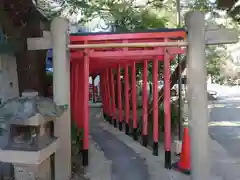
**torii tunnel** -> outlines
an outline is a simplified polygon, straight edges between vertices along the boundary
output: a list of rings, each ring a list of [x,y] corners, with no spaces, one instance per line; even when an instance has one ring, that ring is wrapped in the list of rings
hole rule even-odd
[[[83,160],[84,165],[88,165],[88,126],[89,76],[95,76],[100,75],[100,91],[102,102],[102,110],[104,117],[108,121],[121,131],[124,130],[126,134],[132,134],[134,139],[138,140],[137,127],[136,74],[136,63],[142,64],[142,118],[141,141],[144,147],[148,145],[148,107],[148,94],[147,89],[148,63],[152,63],[152,81],[153,85],[152,96],[153,101],[152,105],[153,115],[153,136],[153,155],[158,155],[158,144],[159,138],[158,119],[158,100],[159,96],[158,87],[158,81],[160,80],[158,67],[159,61],[162,61],[164,65],[163,75],[164,85],[164,96],[163,100],[164,106],[164,139],[165,161],[165,168],[171,167],[171,134],[170,85],[171,81],[170,63],[177,55],[185,53],[183,48],[175,46],[145,47],[139,47],[100,48],[70,49],[70,57],[71,63],[70,67],[71,75],[71,104],[72,118],[75,122],[78,128],[83,130],[82,148]],[[158,31],[153,31],[134,33],[105,33],[71,34],[70,39],[70,45],[96,44],[113,43],[146,43],[173,42],[180,41],[185,39],[186,33],[184,29],[163,29]],[[124,89],[122,92],[120,76],[120,71],[124,71]],[[128,95],[131,88],[131,96]],[[132,103],[130,112],[130,102]],[[132,118],[130,121],[130,115]]]

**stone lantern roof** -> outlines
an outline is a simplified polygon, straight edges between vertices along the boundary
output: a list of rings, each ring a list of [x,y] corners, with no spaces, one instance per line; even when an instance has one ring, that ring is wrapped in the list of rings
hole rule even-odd
[[[0,107],[0,119],[2,119],[2,121],[9,122],[26,121],[30,121],[32,117],[34,117],[38,114],[45,118],[46,119],[55,119],[60,116],[61,116],[64,110],[64,109],[58,106],[50,99],[43,97],[38,96],[36,92],[23,92],[22,97],[18,97],[11,99],[10,99],[3,103]],[[22,122],[17,122],[20,123]]]

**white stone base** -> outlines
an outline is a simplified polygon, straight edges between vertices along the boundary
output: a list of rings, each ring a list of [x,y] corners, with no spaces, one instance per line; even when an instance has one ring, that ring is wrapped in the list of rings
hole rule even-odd
[[[182,145],[182,141],[176,140],[175,140],[173,144],[173,150],[175,154],[180,154],[181,152]]]
[[[15,180],[36,180],[40,179],[47,180],[51,180],[51,168],[50,157],[44,161],[40,164],[39,165],[35,165],[17,164],[13,164],[14,166],[14,174]]]
[[[60,141],[58,138],[56,141],[55,141],[45,148],[41,150],[36,152],[34,151],[22,151],[8,150],[4,150],[0,149],[0,161],[8,163],[19,164],[32,165],[36,164],[36,165],[40,164],[45,160],[51,156],[52,154],[56,152],[59,147]]]

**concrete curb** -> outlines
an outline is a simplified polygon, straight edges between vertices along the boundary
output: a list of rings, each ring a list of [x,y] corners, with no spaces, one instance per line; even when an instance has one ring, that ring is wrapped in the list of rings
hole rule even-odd
[[[119,131],[108,124],[104,122],[100,122],[99,125],[100,127],[114,135],[120,140],[127,146],[135,151],[141,158],[145,159],[146,164],[148,167],[149,177],[150,175],[149,180],[157,180],[161,179],[168,180],[188,180],[191,178],[190,177],[175,171],[168,170],[164,168],[164,154],[163,149],[162,147],[160,151],[159,149],[159,156],[154,156],[152,155],[152,151],[144,147],[137,142],[133,141],[131,137],[125,135],[125,133]]]

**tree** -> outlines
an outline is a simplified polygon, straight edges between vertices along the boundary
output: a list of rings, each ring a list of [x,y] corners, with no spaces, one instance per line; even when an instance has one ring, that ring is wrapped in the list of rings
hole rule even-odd
[[[239,1],[235,0],[218,0],[217,3],[217,7],[220,9],[226,10],[227,12],[234,20],[236,22],[239,24],[240,22],[240,5]]]
[[[229,17],[229,12],[219,8],[217,3],[218,1],[212,2],[214,1],[206,0],[197,0],[199,1],[194,0],[190,5],[190,9],[195,10],[199,10],[203,12],[207,15],[206,18],[206,22],[214,24],[228,28],[236,27],[237,26],[237,22],[230,16]],[[215,82],[222,83],[224,80],[226,76],[224,78],[223,73],[223,68],[226,67],[226,61],[228,61],[227,49],[227,45],[218,45],[216,46],[207,46],[206,49],[207,69],[208,74],[212,76],[215,81]]]
[[[37,11],[32,1],[33,0],[10,0],[3,0],[2,4],[0,8],[0,22],[2,29],[3,34],[5,35],[5,39],[11,41],[14,47],[15,51],[16,58],[19,83],[19,91],[22,92],[29,89],[38,91],[42,95],[44,95],[44,75],[45,51],[27,51],[27,37],[42,37],[42,31],[47,23],[47,19],[41,14]]]
[[[227,57],[225,52],[226,51],[218,48],[220,47],[211,46],[206,49],[207,65],[207,74],[210,75],[211,75],[212,79],[217,83],[221,83],[224,79],[222,75],[222,70],[226,64],[226,61]]]

